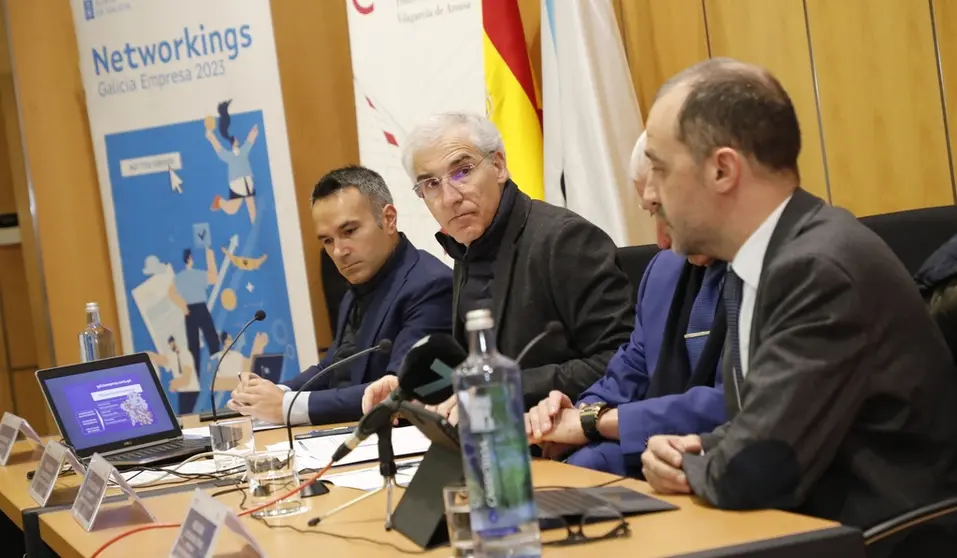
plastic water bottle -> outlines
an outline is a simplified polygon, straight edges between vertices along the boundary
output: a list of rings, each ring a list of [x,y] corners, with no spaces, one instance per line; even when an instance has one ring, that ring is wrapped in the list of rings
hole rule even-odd
[[[108,358],[115,356],[115,345],[113,332],[101,323],[98,302],[88,302],[85,308],[87,325],[79,335],[80,352],[81,362],[86,362]]]
[[[470,522],[477,555],[493,557],[541,556],[540,535],[530,469],[531,460],[524,425],[524,408],[521,372],[516,362],[500,354],[496,349],[493,319],[489,310],[477,310],[467,313],[466,325],[469,341],[469,356],[454,373],[453,382],[459,404],[459,431],[465,475],[469,491]]]

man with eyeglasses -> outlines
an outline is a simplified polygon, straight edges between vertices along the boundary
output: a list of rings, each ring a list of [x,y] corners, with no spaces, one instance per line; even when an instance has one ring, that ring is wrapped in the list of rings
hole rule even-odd
[[[536,404],[555,389],[574,400],[601,376],[618,347],[629,340],[634,315],[630,282],[618,265],[616,245],[599,227],[567,209],[529,198],[510,177],[501,135],[490,120],[476,115],[455,113],[435,115],[408,135],[403,164],[415,183],[414,188],[443,230],[435,237],[455,262],[453,283],[453,334],[465,345],[464,320],[466,313],[474,309],[492,309],[499,351],[513,358],[553,320],[562,323],[564,332],[553,334],[530,350],[522,361],[525,408]],[[380,401],[396,386],[394,377],[386,377],[367,388],[363,403],[364,411]],[[439,409],[447,415],[451,411],[453,398]]]

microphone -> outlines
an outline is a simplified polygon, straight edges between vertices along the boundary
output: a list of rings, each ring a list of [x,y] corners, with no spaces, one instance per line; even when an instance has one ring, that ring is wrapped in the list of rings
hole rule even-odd
[[[424,404],[435,405],[443,402],[453,395],[452,378],[453,369],[468,357],[465,351],[449,334],[434,334],[423,338],[412,346],[404,358],[398,377],[399,386],[383,401],[371,409],[360,420],[351,436],[339,446],[333,455],[332,462],[337,462],[346,456],[365,439],[391,424],[392,416],[398,409],[400,403],[407,400],[414,399]]]
[[[215,398],[215,381],[220,367],[225,359],[226,356],[247,329],[253,322],[262,321],[266,318],[266,314],[263,309],[259,309],[255,313],[253,318],[247,322],[233,339],[229,346],[222,354],[213,372],[210,384],[210,401],[213,421],[218,421]]]
[[[291,401],[286,414],[287,435],[290,449],[293,449],[293,440],[291,420],[291,414],[296,400],[306,387],[315,382],[318,378],[323,377],[330,371],[338,367],[343,366],[367,354],[380,351],[386,354],[390,353],[392,348],[392,341],[388,339],[381,339],[377,345],[367,348],[339,361],[333,363],[326,367],[310,378],[296,391]]]
[[[564,331],[563,325],[557,321],[551,321],[546,324],[545,330],[536,336],[530,341],[527,344],[520,353],[516,359],[516,363],[520,365],[523,359],[531,349],[535,347],[542,339],[551,334],[557,334]]]

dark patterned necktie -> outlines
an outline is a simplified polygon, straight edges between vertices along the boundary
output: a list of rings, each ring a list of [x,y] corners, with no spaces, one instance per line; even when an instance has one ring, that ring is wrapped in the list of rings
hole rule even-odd
[[[727,314],[727,322],[728,334],[731,340],[731,353],[736,394],[740,408],[741,398],[741,389],[743,388],[744,380],[740,350],[739,320],[741,301],[743,289],[743,282],[729,266],[725,276],[723,292],[724,302]]]
[[[713,322],[715,310],[720,292],[720,285],[725,267],[724,263],[713,263],[705,272],[700,289],[694,301],[689,318],[686,340],[686,346],[688,353],[690,368],[692,375],[696,369],[702,353],[706,345]]]

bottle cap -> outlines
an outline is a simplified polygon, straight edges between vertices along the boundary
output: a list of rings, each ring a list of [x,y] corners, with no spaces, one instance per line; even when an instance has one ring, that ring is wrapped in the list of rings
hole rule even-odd
[[[98,311],[99,310],[98,303],[96,302],[88,302],[87,304],[86,302],[85,310],[88,312],[94,311]]]
[[[466,331],[476,331],[493,328],[494,323],[492,316],[491,310],[487,309],[470,310],[466,315]]]

